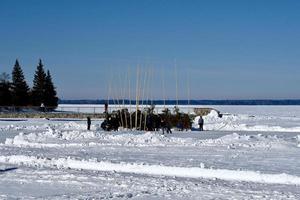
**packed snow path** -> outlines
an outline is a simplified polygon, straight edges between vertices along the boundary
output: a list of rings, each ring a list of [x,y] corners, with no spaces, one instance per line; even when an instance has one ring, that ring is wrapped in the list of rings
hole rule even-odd
[[[62,121],[50,121],[43,119],[27,119],[27,121],[0,121],[0,199],[22,198],[27,199],[33,198],[50,199],[84,199],[88,198],[103,199],[214,199],[300,199],[300,134],[297,130],[299,119],[296,112],[295,116],[261,116],[229,115],[221,119],[215,118],[213,112],[206,120],[209,131],[201,132],[196,131],[180,132],[165,136],[160,133],[123,131],[107,133],[99,129],[100,121],[93,121],[92,131],[86,131],[85,121],[66,122]],[[226,128],[219,130],[220,123],[230,124]]]

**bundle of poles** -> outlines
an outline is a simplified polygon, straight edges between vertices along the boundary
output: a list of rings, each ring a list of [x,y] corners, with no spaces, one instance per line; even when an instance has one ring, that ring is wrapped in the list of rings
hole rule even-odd
[[[131,69],[129,68],[127,69],[127,73],[123,73],[123,77],[119,72],[116,76],[111,73],[111,77],[109,80],[107,96],[107,104],[113,103],[114,107],[118,107],[120,112],[120,121],[122,127],[128,127],[131,129],[135,128],[140,130],[144,129],[145,131],[147,122],[146,122],[149,112],[154,107],[153,102],[154,97],[153,90],[154,90],[153,86],[155,73],[153,68],[149,67],[147,68],[143,68],[139,65],[137,65],[135,75],[136,73],[135,84],[135,112],[134,110],[134,106],[132,98],[133,97],[132,92]],[[162,87],[158,89],[162,91],[163,101],[163,110],[167,110],[166,105],[166,96],[165,85],[164,68],[161,73],[161,81]],[[178,109],[178,79],[177,66],[175,61],[174,74],[175,78],[176,100],[176,106]],[[187,87],[188,95],[188,104],[190,99],[189,97],[190,93],[189,86],[189,77],[188,79],[188,89]],[[126,101],[126,94],[128,95],[128,99]],[[119,83],[117,84],[116,77]],[[129,122],[127,119],[129,116]],[[134,113],[134,116],[131,114]]]

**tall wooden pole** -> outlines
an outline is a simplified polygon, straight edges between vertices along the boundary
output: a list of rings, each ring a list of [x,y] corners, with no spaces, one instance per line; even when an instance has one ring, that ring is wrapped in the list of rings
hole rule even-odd
[[[128,77],[128,72],[126,75],[126,79],[124,80],[124,84],[123,99],[123,106],[124,112],[125,124],[126,130],[128,128],[127,119],[127,112],[125,108],[125,103],[126,89],[126,85]]]
[[[164,108],[164,110],[166,105],[166,101],[165,86],[165,81],[164,77],[165,79],[164,74],[164,69],[163,67],[162,76],[162,86],[163,94]]]
[[[153,94],[153,82],[154,72],[154,68],[151,68],[151,75],[150,73],[151,81],[151,85],[150,89],[151,93],[150,92],[151,96],[150,94],[151,100],[151,105],[153,105],[153,97],[154,99]]]
[[[112,77],[112,72],[110,69],[110,79],[111,93],[111,97],[113,101],[114,107],[116,107],[116,103],[114,89],[114,85],[112,83],[113,75]]]
[[[146,86],[147,76],[147,71],[145,68],[144,74],[144,78],[143,87],[141,82],[142,94],[142,104],[141,109],[145,108],[144,107],[145,90]],[[142,122],[143,118],[142,120],[143,116],[141,111],[140,124],[140,131],[142,128]],[[145,118],[144,121],[146,120]]]
[[[138,117],[139,101],[139,64],[137,67],[137,72],[136,76],[137,74],[136,81],[136,107],[135,122],[135,126],[137,130]]]
[[[122,84],[121,76],[119,72],[119,82],[120,86],[119,84],[120,91],[118,97],[119,100],[120,98],[120,103],[119,105],[119,101],[118,99],[119,109],[121,120],[121,125],[124,129],[124,125],[122,111],[122,101],[121,103],[123,89]]]
[[[111,104],[109,103],[111,96],[110,98],[111,92],[111,79],[109,82],[108,88],[107,101],[107,105]],[[107,113],[108,115],[108,111],[107,109]]]
[[[130,77],[131,79],[130,72],[130,68],[128,68],[128,76],[129,90],[129,106],[130,120],[130,129],[132,129],[132,122],[131,107],[131,81]]]
[[[187,83],[188,87],[187,89],[188,95],[188,107],[189,105],[190,106],[190,78],[189,71],[187,71],[187,77],[188,75],[187,79]],[[189,107],[188,111],[189,114],[190,112],[190,107]]]
[[[176,88],[176,106],[178,106],[178,82],[177,67],[177,63],[175,58],[175,74]]]

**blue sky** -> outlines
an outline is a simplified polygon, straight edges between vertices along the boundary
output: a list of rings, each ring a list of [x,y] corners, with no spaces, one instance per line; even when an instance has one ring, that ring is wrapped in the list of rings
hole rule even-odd
[[[175,79],[175,59],[177,67],[179,91],[178,95],[180,99],[188,99],[187,88],[190,88],[190,98],[197,99],[267,99],[300,98],[299,86],[300,80],[300,0],[221,0],[193,1],[159,0],[97,1],[53,0],[49,1],[29,0],[0,0],[0,72],[11,72],[15,59],[18,58],[30,86],[39,57],[43,60],[45,67],[51,71],[58,90],[59,97],[65,99],[83,99],[106,98],[108,85],[112,85],[114,97],[120,95],[121,88],[125,88],[126,74],[130,71],[132,91],[134,87],[136,66],[140,65],[143,71],[152,71],[151,85],[153,98],[163,98],[162,76],[164,79],[166,96],[170,99],[176,98]],[[114,83],[108,80],[113,77]]]

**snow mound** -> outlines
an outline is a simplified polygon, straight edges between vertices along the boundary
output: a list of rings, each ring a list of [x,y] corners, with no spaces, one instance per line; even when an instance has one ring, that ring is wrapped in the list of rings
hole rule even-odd
[[[109,133],[105,132],[83,131],[63,131],[54,129],[49,127],[46,131],[39,133],[33,133],[27,134],[21,133],[13,138],[7,138],[4,145],[11,146],[36,147],[37,148],[49,147],[62,148],[68,147],[97,146],[108,146],[106,145],[117,146],[178,146],[223,146],[232,149],[239,148],[264,148],[268,149],[273,148],[289,148],[293,146],[297,146],[299,142],[298,140],[287,141],[282,138],[278,138],[277,136],[266,136],[261,134],[253,135],[246,135],[235,133],[230,134],[214,139],[207,139],[185,138],[165,136],[155,132],[117,132]]]
[[[219,113],[215,110],[211,110],[211,111],[208,115],[204,116],[204,119],[208,120],[209,119],[215,119],[219,118]]]
[[[51,128],[48,128],[47,131],[39,133],[32,133],[28,134],[20,133],[12,139],[10,138],[6,138],[5,144],[8,145],[40,147],[56,147],[63,142],[76,141],[80,144],[77,146],[83,146],[80,143],[85,143],[87,145],[84,140],[89,139],[93,139],[93,141],[88,144],[95,145],[113,145],[136,146],[155,146],[178,145],[184,145],[187,139],[174,138],[170,138],[163,135],[152,132],[141,133],[135,132],[135,134],[131,132],[124,132],[121,134],[113,134],[105,132],[83,131],[62,131]],[[49,145],[49,141],[56,143],[58,145],[50,144]],[[61,145],[65,147],[67,145]],[[41,144],[44,142],[45,144]]]
[[[274,136],[270,135],[264,135],[260,134],[254,135],[244,135],[236,133],[234,133],[215,139],[209,139],[205,141],[206,144],[217,145],[226,145],[230,149],[235,149],[240,147],[247,148],[264,148],[268,149],[275,148],[290,148],[295,145],[295,144],[278,137],[275,134]]]
[[[75,122],[70,122],[66,123],[62,124],[64,125],[59,125],[61,126],[60,129],[67,130],[65,129],[70,129],[75,130],[73,129],[80,130],[84,130],[86,129],[86,125],[84,124],[79,124]]]
[[[271,117],[261,116],[251,116],[242,114],[236,115],[228,114],[224,115],[220,118],[217,111],[213,110],[208,114],[209,115],[203,117],[204,121],[204,129],[206,130],[225,131],[261,131],[284,132],[300,132],[300,126],[288,127],[283,127],[279,126],[273,122],[272,124],[267,124],[271,121],[275,121],[276,120]],[[193,126],[195,129],[199,128],[198,124],[199,116],[194,119]],[[279,119],[279,123],[281,119]],[[265,124],[262,123],[267,123]]]
[[[153,165],[133,163],[115,163],[100,161],[100,162],[95,159],[85,160],[76,160],[72,158],[48,158],[19,155],[12,155],[10,156],[0,156],[0,162],[8,164],[12,164],[23,165],[33,167],[45,167],[63,169],[88,170],[99,171],[104,171],[124,173],[129,173],[149,175],[168,176],[172,177],[195,178],[216,179],[220,179],[230,181],[243,181],[260,183],[275,184],[300,185],[300,177],[283,173],[281,174],[264,174],[259,172],[234,170],[220,169],[208,169],[203,167],[182,167],[158,165]]]
[[[45,123],[41,125],[26,125],[12,124],[8,125],[0,126],[0,131],[10,131],[15,130],[13,131],[18,131],[22,130],[22,131],[26,130],[31,131],[46,130],[44,129],[50,128],[62,130],[86,130],[86,126],[85,124],[81,124],[74,122],[68,122],[60,124],[62,123],[53,124]]]
[[[145,132],[147,133],[137,134],[130,134],[110,135],[106,135],[110,141],[115,141],[125,145],[142,146],[147,146],[149,145],[154,146],[158,146],[177,145],[183,145],[187,144],[187,141],[191,141],[190,140],[179,138],[167,137],[158,133],[152,132]]]
[[[12,138],[6,138],[5,143],[5,145],[25,146],[38,147],[58,147],[75,146],[73,145],[67,145],[61,144],[62,142],[60,141],[79,141],[77,140],[96,138],[98,134],[97,132],[89,131],[76,131],[78,130],[70,131],[65,131],[59,130],[49,126],[46,131],[35,133],[23,134],[25,133],[21,132],[18,135],[11,139]],[[78,146],[83,146],[83,144],[78,144]],[[55,142],[53,143],[48,143],[50,142]]]

